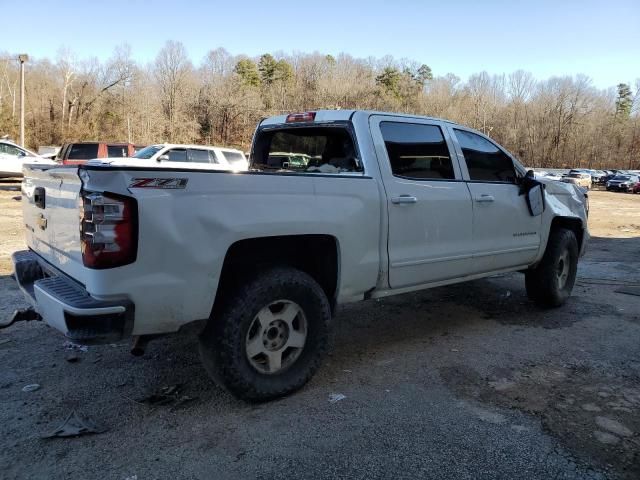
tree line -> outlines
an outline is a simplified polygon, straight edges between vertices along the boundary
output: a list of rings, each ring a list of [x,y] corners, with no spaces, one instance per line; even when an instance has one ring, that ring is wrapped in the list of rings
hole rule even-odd
[[[223,48],[212,49],[197,66],[191,61],[184,46],[180,42],[168,41],[153,62],[144,65],[134,61],[128,45],[117,47],[110,58],[102,63],[96,59],[80,60],[69,50],[60,50],[55,59],[37,59],[26,64],[26,144],[33,148],[84,140],[127,141],[142,145],[161,142],[214,144],[249,149],[253,131],[261,118],[276,114],[325,108],[382,110],[441,117],[473,127],[490,136],[514,153],[525,165],[535,167],[640,168],[640,78],[632,85],[622,83],[605,90],[595,88],[585,75],[556,77],[540,80],[524,69],[496,76],[483,72],[472,75],[465,81],[451,73],[435,76],[429,66],[408,60],[389,57],[360,59],[343,53],[337,56],[318,54],[265,54],[256,58],[232,55]],[[18,66],[16,55],[0,52],[0,134],[17,138],[19,99]]]

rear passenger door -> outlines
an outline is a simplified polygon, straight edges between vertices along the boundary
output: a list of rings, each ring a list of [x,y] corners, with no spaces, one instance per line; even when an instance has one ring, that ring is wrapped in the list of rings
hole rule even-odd
[[[439,123],[421,119],[385,116],[371,116],[370,125],[386,194],[388,217],[389,282],[393,289],[440,281],[465,275],[471,259],[472,237],[472,212],[471,199],[452,147],[447,130]]]
[[[535,260],[540,244],[540,231],[542,215],[532,216],[529,212],[525,195],[520,193],[517,171],[512,158],[498,146],[487,138],[462,128],[449,127],[461,160],[460,164],[473,201],[473,234],[474,254],[473,269],[479,273],[526,265]]]

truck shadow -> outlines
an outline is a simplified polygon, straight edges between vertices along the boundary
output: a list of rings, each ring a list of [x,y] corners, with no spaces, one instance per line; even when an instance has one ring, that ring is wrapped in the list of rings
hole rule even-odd
[[[407,342],[426,341],[436,342],[439,337],[450,335],[462,336],[480,324],[484,327],[506,325],[548,329],[564,329],[589,317],[599,316],[620,315],[619,307],[630,301],[629,296],[615,291],[626,286],[640,286],[640,237],[626,238],[594,237],[585,257],[581,259],[573,295],[565,305],[556,309],[545,309],[537,306],[527,298],[523,274],[513,273],[377,300],[347,305],[340,310],[335,320],[334,358],[342,356],[349,357],[354,350],[360,354],[388,348]]]

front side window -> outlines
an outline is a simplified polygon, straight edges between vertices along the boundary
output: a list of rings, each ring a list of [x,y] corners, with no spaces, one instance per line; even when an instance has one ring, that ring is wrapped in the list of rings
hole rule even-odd
[[[252,167],[272,171],[289,171],[305,173],[342,173],[362,171],[361,163],[357,156],[352,136],[347,128],[341,127],[292,127],[258,132],[254,146]]]
[[[21,152],[21,150],[16,147],[12,145],[2,143],[1,145],[0,143],[0,153],[2,153],[13,156],[20,156]]]
[[[187,153],[186,149],[172,149],[166,152],[167,153],[165,154],[169,156],[169,161],[176,162],[187,162]]]
[[[391,166],[392,171],[395,176],[414,179],[455,179],[455,175],[451,157],[442,132],[438,126],[397,122],[381,122],[380,127]]]
[[[98,152],[99,144],[95,143],[89,144],[72,144],[68,154],[67,158],[73,160],[87,160],[99,157],[98,156]]]
[[[463,153],[466,164],[469,172],[470,180],[493,182],[503,182],[516,183],[516,174],[513,162],[511,158],[493,143],[481,136],[464,130],[454,129],[457,138]]]
[[[210,163],[210,156],[208,150],[200,149],[189,149],[188,154],[188,161],[196,163]]]

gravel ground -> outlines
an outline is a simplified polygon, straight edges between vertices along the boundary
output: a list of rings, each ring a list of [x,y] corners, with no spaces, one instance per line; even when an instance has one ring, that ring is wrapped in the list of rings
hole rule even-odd
[[[188,335],[166,337],[151,343],[144,358],[133,358],[126,343],[69,351],[62,337],[39,322],[22,323],[0,331],[0,425],[0,476],[4,478],[197,479],[220,478],[359,478],[510,479],[515,478],[640,479],[640,297],[615,292],[623,285],[640,285],[640,196],[592,192],[590,227],[594,238],[580,267],[578,283],[570,301],[558,310],[541,310],[527,301],[521,274],[511,274],[449,287],[345,306],[335,320],[333,351],[315,378],[300,392],[282,400],[256,406],[237,401],[208,380],[195,351],[195,338]],[[0,315],[5,316],[24,304],[10,275],[9,254],[22,246],[20,202],[14,199],[16,184],[0,183]],[[60,425],[71,411],[108,429],[104,433],[64,439],[40,438]],[[149,405],[141,400],[160,389],[179,386],[161,402]],[[23,393],[22,387],[37,382],[39,390]],[[346,395],[341,401],[328,402],[331,394]]]

